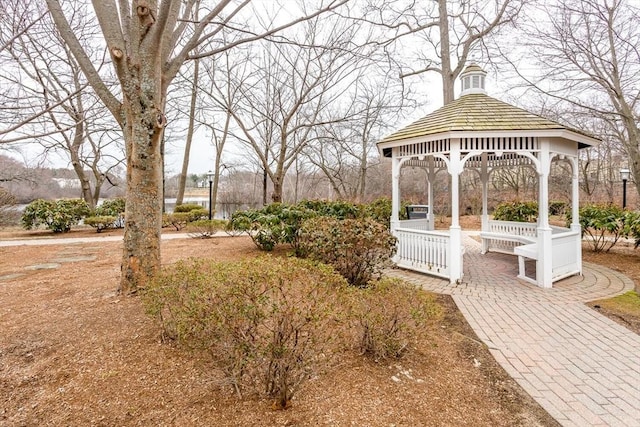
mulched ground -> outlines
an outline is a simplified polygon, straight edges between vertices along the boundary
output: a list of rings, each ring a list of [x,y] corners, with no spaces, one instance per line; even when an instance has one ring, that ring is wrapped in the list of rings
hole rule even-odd
[[[43,246],[0,247],[0,426],[71,425],[132,426],[136,425],[297,426],[331,425],[408,426],[524,426],[557,425],[495,362],[484,345],[480,343],[449,297],[438,296],[446,314],[431,326],[427,339],[421,342],[403,359],[376,363],[354,354],[345,354],[332,370],[320,372],[304,385],[288,411],[273,410],[269,401],[251,396],[240,399],[225,385],[220,374],[205,358],[161,341],[159,326],[145,314],[139,298],[116,295],[121,247],[119,242]],[[208,256],[221,260],[234,260],[259,254],[246,236],[211,240],[191,239],[174,240],[163,243],[163,263],[171,263],[183,258]],[[96,235],[85,230],[71,235]],[[15,234],[0,234],[0,238],[19,237]],[[50,268],[27,268],[58,263]]]

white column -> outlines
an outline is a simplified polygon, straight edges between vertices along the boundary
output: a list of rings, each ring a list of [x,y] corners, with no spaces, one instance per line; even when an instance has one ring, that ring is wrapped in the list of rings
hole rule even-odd
[[[428,221],[429,223],[428,230],[434,230],[435,226],[434,215],[434,185],[436,176],[435,165],[435,160],[433,157],[429,157],[428,165],[429,163],[427,175],[428,179],[428,206],[429,204]]]
[[[579,162],[577,157],[571,157],[570,161],[572,168],[572,222],[570,227],[572,231],[580,233],[580,237],[576,239],[576,244],[575,248],[576,254],[577,266],[580,274],[582,275],[582,251],[581,226],[579,220]]]
[[[483,153],[481,156],[481,164],[480,177],[482,185],[482,206],[481,229],[483,231],[489,231],[488,218],[488,183],[489,179],[488,160],[488,153]]]
[[[395,158],[397,149],[393,147],[392,152],[392,208],[390,224],[392,234],[399,226],[400,195],[400,184],[399,186],[400,175],[401,161],[396,156]]]
[[[448,168],[451,178],[451,215],[452,217],[450,229],[450,252],[449,256],[450,264],[450,280],[452,284],[462,279],[463,273],[463,256],[461,230],[459,223],[459,176],[461,172],[460,143],[460,139],[452,139],[451,142],[450,156]]]
[[[544,139],[540,141],[541,149],[539,156],[540,163],[538,172],[539,182],[538,225],[537,231],[538,253],[538,259],[536,263],[536,281],[538,286],[548,288],[552,288],[552,230],[549,225],[548,206],[548,179],[550,171],[550,163],[551,159],[550,152],[550,145],[549,141]]]

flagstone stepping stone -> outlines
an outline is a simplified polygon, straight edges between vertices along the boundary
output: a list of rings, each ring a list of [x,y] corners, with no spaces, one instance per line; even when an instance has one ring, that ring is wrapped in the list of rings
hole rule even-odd
[[[57,258],[53,260],[53,262],[58,263],[78,262],[83,261],[93,261],[97,258],[96,257],[95,255],[77,255],[73,256],[66,256]]]
[[[0,277],[0,281],[6,281],[21,277],[26,275],[23,273],[13,273],[11,274],[1,275]]]
[[[59,263],[52,263],[54,262],[50,263],[37,264],[25,267],[26,270],[34,270],[55,269],[61,266]]]

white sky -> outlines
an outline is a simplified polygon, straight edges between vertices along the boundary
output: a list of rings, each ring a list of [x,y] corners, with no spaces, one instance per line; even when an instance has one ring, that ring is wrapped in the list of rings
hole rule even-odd
[[[413,82],[420,81],[421,85],[416,85],[422,93],[417,93],[413,96],[426,100],[425,104],[409,114],[403,123],[398,123],[398,127],[403,126],[420,118],[438,108],[442,105],[441,83],[438,74],[430,73],[408,78]],[[192,145],[189,166],[189,173],[203,174],[214,167],[214,150],[209,140],[202,129],[196,132]],[[181,124],[169,123],[176,135],[174,141],[168,140],[165,148],[166,162],[166,174],[178,173],[181,169],[186,131],[178,136],[177,128],[187,128]],[[242,166],[252,167],[247,158],[247,148],[228,143],[224,161]],[[41,150],[40,146],[36,144],[21,147],[21,153],[16,153],[12,155],[22,161],[23,158],[37,159]],[[68,159],[63,156],[51,154],[47,160],[50,167],[70,167]],[[273,7],[275,0],[254,0],[254,6],[259,9]],[[296,9],[291,5],[298,4],[294,0],[280,0],[279,3],[287,6],[283,9],[289,12]],[[489,93],[495,95],[496,86],[492,85],[492,75],[488,75],[488,87]],[[11,152],[0,151],[0,153],[11,155]],[[456,93],[459,92],[458,85],[456,81]]]

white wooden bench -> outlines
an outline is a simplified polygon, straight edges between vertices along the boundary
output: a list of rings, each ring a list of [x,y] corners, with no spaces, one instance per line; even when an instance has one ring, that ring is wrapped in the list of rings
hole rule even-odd
[[[518,256],[519,273],[517,277],[521,279],[529,282],[533,284],[537,284],[536,280],[527,276],[526,277],[525,264],[525,258],[537,260],[538,250],[537,243],[525,244],[527,245],[516,246],[514,249],[514,254]]]
[[[480,235],[482,246],[482,254],[492,251],[509,254],[515,254],[515,248],[524,245],[535,244],[536,240],[534,237],[514,234],[491,232],[481,232]]]

